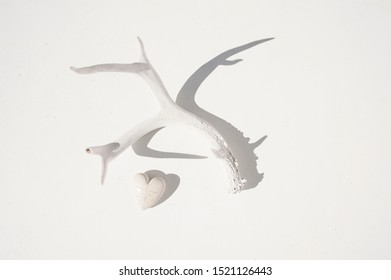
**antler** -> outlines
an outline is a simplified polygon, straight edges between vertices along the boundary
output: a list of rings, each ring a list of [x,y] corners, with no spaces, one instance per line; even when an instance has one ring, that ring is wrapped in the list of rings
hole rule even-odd
[[[102,64],[79,68],[71,67],[72,70],[80,74],[87,74],[101,72],[124,72],[137,74],[143,78],[152,90],[160,105],[161,109],[160,113],[156,116],[141,123],[127,132],[116,141],[102,146],[96,146],[85,149],[89,153],[99,155],[102,159],[102,169],[101,182],[103,185],[109,162],[112,160],[143,136],[150,132],[163,127],[174,124],[182,124],[191,126],[201,131],[210,140],[214,155],[223,162],[229,174],[229,178],[230,190],[234,193],[241,191],[243,187],[243,180],[240,175],[237,166],[237,162],[226,142],[219,132],[211,125],[201,118],[191,113],[180,107],[172,100],[159,76],[150,63],[146,55],[143,43],[140,38],[138,38],[140,45],[141,53],[140,62],[128,64]]]

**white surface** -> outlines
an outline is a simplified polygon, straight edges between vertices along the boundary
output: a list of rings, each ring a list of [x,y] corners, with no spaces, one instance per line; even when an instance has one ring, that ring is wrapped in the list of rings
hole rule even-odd
[[[69,3],[65,1],[0,1],[1,66],[0,101],[0,259],[54,258],[133,259],[231,258],[270,259],[374,259],[391,257],[391,198],[390,95],[391,5],[389,1],[163,1],[80,1]],[[220,67],[202,84],[195,98],[201,107],[233,124],[254,141],[265,135],[267,139],[256,151],[259,157],[258,168],[266,176],[257,188],[234,195],[227,195],[223,171],[215,160],[157,159],[136,156],[131,149],[111,164],[106,183],[102,188],[99,184],[100,162],[83,151],[86,146],[109,143],[129,128],[156,112],[158,106],[145,84],[135,76],[113,73],[79,76],[69,70],[70,65],[81,66],[107,62],[131,62],[138,57],[136,35],[142,36],[151,61],[161,76],[173,98],[190,75],[204,63],[226,50],[259,39],[270,37],[277,38],[236,55],[244,61],[232,66]],[[138,209],[134,195],[133,175],[150,169],[157,169],[178,175],[181,181],[176,192],[164,203],[146,211]],[[170,128],[160,132],[151,143],[152,148],[169,151],[208,154],[208,147],[195,132],[179,128]]]
[[[134,177],[134,181],[136,188],[136,195],[139,205],[142,210],[145,210],[154,206],[157,205],[165,191],[166,183],[164,179],[160,177],[155,177],[150,180],[146,174],[142,173],[137,173]]]

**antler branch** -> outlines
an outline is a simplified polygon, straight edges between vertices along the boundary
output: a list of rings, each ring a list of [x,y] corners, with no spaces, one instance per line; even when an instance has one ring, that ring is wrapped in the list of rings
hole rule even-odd
[[[237,166],[237,162],[224,139],[221,135],[214,127],[198,116],[192,114],[179,106],[172,100],[159,76],[150,63],[146,55],[143,43],[140,38],[138,38],[140,45],[141,53],[140,62],[128,64],[102,64],[80,68],[71,67],[72,70],[80,74],[87,74],[101,72],[120,72],[133,73],[137,74],[143,78],[149,86],[159,102],[161,109],[160,113],[156,116],[141,123],[127,132],[115,142],[106,145],[87,148],[87,152],[101,156],[102,160],[102,171],[101,182],[103,183],[109,162],[112,160],[140,138],[146,134],[159,128],[174,124],[181,124],[188,125],[202,131],[205,136],[210,140],[214,155],[223,162],[229,174],[230,189],[234,194],[243,189],[243,180],[240,175]]]

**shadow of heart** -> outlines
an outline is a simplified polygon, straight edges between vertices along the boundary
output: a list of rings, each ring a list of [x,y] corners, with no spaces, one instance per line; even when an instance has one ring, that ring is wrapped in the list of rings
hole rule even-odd
[[[153,206],[150,208],[153,208],[159,205],[165,201],[170,197],[171,197],[178,187],[180,182],[180,178],[178,175],[174,174],[166,174],[163,172],[159,170],[149,170],[145,172],[144,173],[151,179],[157,177],[164,179],[166,186],[165,190],[162,196],[158,202]]]

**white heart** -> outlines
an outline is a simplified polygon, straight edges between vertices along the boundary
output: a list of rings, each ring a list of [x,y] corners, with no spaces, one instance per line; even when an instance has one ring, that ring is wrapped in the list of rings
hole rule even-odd
[[[156,177],[149,181],[149,179],[147,175],[143,173],[137,173],[134,178],[136,186],[136,195],[138,203],[143,211],[144,210],[150,208],[154,206],[158,203],[162,196],[165,190],[166,185],[165,180],[159,177]]]

